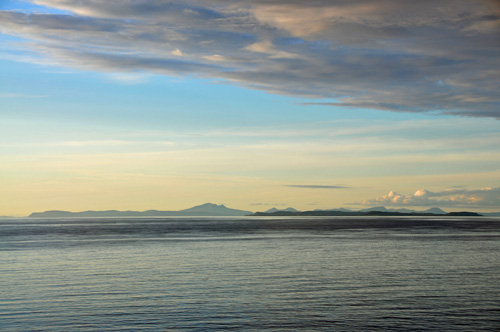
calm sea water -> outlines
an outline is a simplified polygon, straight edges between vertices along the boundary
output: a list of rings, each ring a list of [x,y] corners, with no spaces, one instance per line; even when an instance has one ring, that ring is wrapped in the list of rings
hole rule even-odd
[[[7,331],[260,331],[500,331],[500,218],[287,218],[279,219],[247,218],[83,219],[0,219],[0,331]]]

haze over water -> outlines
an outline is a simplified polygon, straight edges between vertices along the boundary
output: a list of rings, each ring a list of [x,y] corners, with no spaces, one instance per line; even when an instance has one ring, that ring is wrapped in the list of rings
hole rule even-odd
[[[285,331],[498,331],[500,327],[500,297],[499,280],[500,220],[496,218],[265,218],[246,217],[242,218],[42,219],[0,219],[0,327],[2,331],[126,331],[150,330],[197,331],[217,330],[248,331],[266,330]]]

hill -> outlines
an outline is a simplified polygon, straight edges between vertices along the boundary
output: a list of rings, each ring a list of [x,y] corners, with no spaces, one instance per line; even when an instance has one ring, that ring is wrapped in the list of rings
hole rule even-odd
[[[247,211],[228,208],[223,205],[218,205],[210,203],[200,205],[187,209],[176,211],[161,211],[157,210],[137,211],[120,211],[116,210],[96,211],[89,211],[75,212],[55,210],[40,212],[34,212],[28,217],[45,218],[78,217],[151,217],[174,216],[242,216],[252,214],[252,211]]]
[[[477,213],[464,211],[462,212],[453,212],[442,214],[440,208],[437,214],[426,211],[416,212],[403,212],[392,210],[388,210],[384,208],[375,208],[373,209],[369,209],[357,211],[322,210],[297,212],[283,211],[278,211],[270,213],[260,212],[255,213],[251,216],[483,216]]]
[[[281,211],[292,212],[298,212],[297,210],[291,207],[289,207],[285,209],[279,209],[272,207],[274,208],[272,208],[264,212],[267,213],[272,213]]]

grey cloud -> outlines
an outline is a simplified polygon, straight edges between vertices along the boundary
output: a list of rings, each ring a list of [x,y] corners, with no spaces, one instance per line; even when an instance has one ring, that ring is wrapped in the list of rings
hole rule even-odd
[[[399,112],[426,112],[464,116],[500,118],[500,43],[500,8],[498,1],[480,0],[471,1],[447,0],[420,1],[400,0],[382,0],[374,2],[366,0],[334,1],[279,0],[270,2],[262,0],[190,0],[181,2],[165,0],[130,0],[117,2],[92,0],[35,0],[37,4],[68,11],[72,15],[28,14],[11,11],[0,11],[0,32],[25,38],[30,41],[24,48],[29,52],[37,52],[50,63],[90,70],[124,72],[143,71],[171,75],[193,75],[224,80],[247,87],[285,95],[325,99],[321,104],[340,110],[347,107],[370,108]]]
[[[90,63],[98,67],[103,67],[112,70],[113,68],[117,70],[124,68],[133,68],[137,70],[154,71],[167,74],[178,74],[196,72],[197,73],[216,69],[216,66],[188,61],[173,59],[168,59],[153,57],[148,57],[124,55],[96,53],[77,53],[68,52],[68,54],[73,60],[73,58]]]
[[[38,4],[70,11],[76,14],[101,17],[132,18],[145,18],[158,17],[171,19],[173,17],[179,18],[188,17],[194,17],[198,19],[212,19],[224,17],[222,13],[212,10],[201,3],[198,5],[194,2],[186,1],[182,3],[176,1],[154,0],[138,0],[132,1],[128,0],[115,3],[107,1],[97,0],[73,1],[75,0],[35,0],[34,2]]]
[[[142,72],[153,72],[162,74],[175,76],[194,73],[208,73],[220,70],[218,65],[206,64],[177,57],[171,58],[162,58],[154,55],[144,54],[122,54],[104,50],[97,52],[92,49],[77,49],[69,47],[40,47],[39,51],[47,55],[51,58],[57,58],[59,64],[76,67],[85,70],[98,70],[108,72],[123,72],[127,71],[135,73]]]
[[[95,32],[103,32],[115,30],[112,24],[103,24],[104,20],[89,19],[82,17],[78,17],[67,15],[28,14],[8,11],[0,11],[0,17],[3,22],[3,27],[9,28],[9,27],[20,30],[24,27],[35,26],[45,31],[48,30],[55,30],[59,29],[68,30],[70,27],[72,30],[83,31],[89,30]]]
[[[458,189],[453,189],[437,192],[432,192],[424,189],[418,190],[412,194],[401,194],[391,191],[386,195],[370,200],[364,201],[362,205],[376,205],[399,206],[429,206],[452,207],[458,208],[469,207],[473,208],[486,207],[496,207],[500,206],[500,187],[495,188],[484,188],[476,190]]]

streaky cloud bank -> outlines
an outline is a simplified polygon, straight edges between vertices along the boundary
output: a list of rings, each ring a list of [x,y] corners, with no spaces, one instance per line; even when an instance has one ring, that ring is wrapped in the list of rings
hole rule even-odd
[[[337,185],[286,185],[286,187],[298,188],[311,189],[348,189],[349,187]]]
[[[0,10],[0,33],[20,37],[25,43],[16,40],[10,48],[17,50],[16,59],[38,63],[112,73],[147,73],[215,79],[277,94],[325,99],[315,103],[341,108],[366,108],[402,112],[423,112],[480,117],[500,118],[500,43],[500,5],[495,0],[437,0],[433,1],[387,0],[320,1],[292,0],[267,1],[257,0],[192,0],[183,2],[163,0],[108,1],[86,0],[32,0],[34,4],[48,8],[47,13]]]
[[[400,206],[430,206],[453,207],[457,208],[466,207],[474,208],[489,207],[493,208],[500,206],[500,187],[495,188],[484,188],[475,190],[459,189],[450,189],[438,192],[432,192],[426,189],[418,190],[412,194],[401,194],[391,191],[386,195],[370,200],[364,201],[362,205],[377,205]]]

